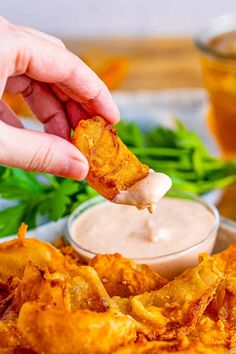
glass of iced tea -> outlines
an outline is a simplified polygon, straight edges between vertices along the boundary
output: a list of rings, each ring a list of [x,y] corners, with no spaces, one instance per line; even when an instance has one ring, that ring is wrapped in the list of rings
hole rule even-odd
[[[236,157],[236,13],[222,16],[212,21],[209,26],[205,29],[195,38],[195,42],[201,53],[201,62],[205,84],[208,91],[210,102],[210,106],[208,114],[208,122],[211,130],[218,142],[224,156],[228,158]]]

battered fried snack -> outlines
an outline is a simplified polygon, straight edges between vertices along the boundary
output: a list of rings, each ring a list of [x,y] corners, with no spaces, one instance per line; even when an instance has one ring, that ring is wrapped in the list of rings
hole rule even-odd
[[[107,311],[110,303],[110,298],[96,272],[92,267],[88,266],[81,266],[71,265],[67,267],[66,272],[65,278],[67,279],[68,289],[70,294],[71,310],[82,309],[87,309],[98,312],[102,312]]]
[[[226,274],[233,276],[236,276],[236,244],[231,244],[227,249],[222,252],[219,253],[212,256],[216,262],[217,265],[219,269]]]
[[[4,321],[0,320],[0,354],[4,353],[7,354],[12,351],[12,353],[14,353],[14,349],[18,347],[20,344],[20,335],[16,327],[16,326],[15,322],[9,321]]]
[[[68,265],[65,270],[60,270],[50,274],[47,268],[43,269],[29,262],[25,269],[24,276],[16,289],[10,305],[4,315],[11,312],[18,314],[23,304],[28,301],[34,301],[47,304],[62,310],[67,311],[78,309],[89,309],[98,312],[102,312],[106,311],[109,305],[110,298],[103,286],[97,274],[93,268],[88,266],[82,266],[80,267]]]
[[[160,288],[166,284],[167,280],[163,278],[157,273],[148,266],[143,264],[136,264],[132,261],[123,257],[117,253],[112,255],[97,255],[90,261],[90,265],[96,270],[101,280],[109,295],[112,296],[128,297],[134,295],[142,294],[146,291],[156,290]]]
[[[57,354],[107,354],[111,353],[121,346],[131,343],[136,339],[136,333],[133,323],[126,317],[115,317],[108,313],[97,313],[86,310],[81,310],[67,313],[63,311],[51,308],[41,304],[27,302],[21,309],[18,320],[17,326],[28,347],[34,350],[38,353]]]
[[[47,268],[43,269],[35,265],[30,261],[26,266],[23,277],[19,285],[15,290],[14,296],[11,305],[7,311],[12,311],[18,314],[21,308],[25,302],[31,301],[35,301],[47,304],[65,311],[69,311],[71,307],[70,296],[67,283],[65,281],[64,277],[62,277],[60,272],[50,274]]]
[[[22,252],[26,240],[24,239],[25,227],[20,230],[18,240],[10,243],[10,247],[0,246],[3,257],[7,260],[5,253],[10,249],[10,258],[14,253],[18,257],[24,255],[24,259],[14,264],[14,272],[19,276],[11,275],[6,282],[0,279],[0,354],[69,354],[97,353],[112,354],[159,354],[201,354],[226,353],[228,349],[236,348],[236,272],[235,253],[236,247],[232,246],[220,254],[209,257],[205,255],[201,256],[199,265],[186,271],[180,276],[168,283],[148,267],[143,265],[137,265],[119,255],[98,255],[87,265],[77,265],[77,255],[73,254],[75,262],[52,247],[48,248],[46,243],[28,239],[26,251]],[[36,255],[34,259],[42,264],[34,264],[32,260],[33,255],[32,245],[39,245],[41,253],[45,250],[50,254],[49,258]],[[6,267],[0,259],[1,270],[6,275]],[[145,291],[155,286],[161,287],[157,290]],[[67,245],[66,255],[71,252]],[[105,287],[113,298],[109,296]]]
[[[87,264],[85,260],[70,246],[64,246],[59,248],[60,252],[64,255],[65,258],[67,263],[71,264],[80,265],[85,265]]]
[[[221,354],[225,353],[224,347],[208,346],[204,345],[198,341],[188,341],[184,346],[177,342],[149,342],[145,344],[139,345],[141,344],[134,344],[126,347],[115,352],[114,354],[166,354],[170,353],[181,354],[217,354],[217,353]]]
[[[10,306],[13,298],[14,298],[14,294],[15,290],[19,285],[20,280],[15,277],[10,277],[7,282],[1,282],[2,284],[0,291],[1,296],[0,305],[0,353],[8,353],[8,352],[13,354],[13,350],[20,345],[20,336],[18,332],[16,327],[16,323],[17,315],[9,311],[7,311],[9,306]]]
[[[213,320],[209,317],[204,314],[202,318],[200,318],[194,329],[191,333],[190,335],[194,340],[198,340],[206,346],[213,347],[211,346],[216,346],[230,349],[232,347],[231,343],[232,333],[226,329],[222,321],[215,321]]]
[[[147,165],[142,164],[120,139],[115,129],[101,117],[96,117],[86,120],[81,120],[74,133],[72,140],[73,144],[81,151],[88,160],[89,164],[89,172],[86,179],[89,184],[104,197],[111,200],[121,191],[126,190],[140,180],[147,176],[149,169]]]
[[[228,348],[234,348],[236,345],[236,278],[229,276],[230,277],[225,277],[218,287],[216,292],[212,300],[208,306],[203,317],[199,321],[195,329],[192,334],[201,339],[202,342],[208,345],[216,344],[225,346]]]
[[[206,310],[205,318],[200,321],[196,329],[198,337],[205,343],[212,343],[215,337],[215,342],[222,343],[228,348],[234,348],[236,345],[236,244],[232,244],[224,251],[212,256],[216,263],[218,268],[224,273],[224,280],[219,286],[215,295]],[[206,329],[209,335],[204,335]],[[207,328],[207,324],[210,328]]]
[[[54,247],[50,244],[46,242],[39,241],[38,239],[31,238],[29,239],[25,238],[21,228],[17,239],[6,242],[0,244],[0,279],[7,280],[10,276],[14,275],[21,279],[23,276],[25,268],[29,260],[35,264],[41,267],[48,267],[49,271],[53,272],[65,266],[65,260],[62,254]]]
[[[159,290],[135,296],[128,299],[112,299],[110,311],[113,313],[122,313],[131,315],[136,322],[136,327],[138,332],[143,334],[151,340],[159,339],[168,340],[175,338],[180,334],[189,334],[193,329],[198,321],[201,317],[216,291],[219,284],[222,278],[222,274],[217,268],[213,259],[209,258],[202,262],[197,266],[187,270],[181,275],[163,287]]]

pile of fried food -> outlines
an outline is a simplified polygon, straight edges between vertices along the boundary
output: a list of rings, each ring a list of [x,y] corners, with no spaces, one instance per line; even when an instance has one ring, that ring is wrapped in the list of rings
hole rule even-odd
[[[169,282],[145,265],[137,265],[117,254],[111,255],[97,255],[87,265],[71,247],[59,242],[57,247],[33,238],[25,238],[26,228],[24,224],[20,227],[17,239],[0,244],[0,353],[30,354],[34,353],[61,354],[106,354],[110,353],[125,354],[180,353],[184,354],[205,353],[225,353],[235,346],[236,338],[236,245],[231,246],[221,253],[212,256],[202,255],[197,266],[187,270],[178,277]]]

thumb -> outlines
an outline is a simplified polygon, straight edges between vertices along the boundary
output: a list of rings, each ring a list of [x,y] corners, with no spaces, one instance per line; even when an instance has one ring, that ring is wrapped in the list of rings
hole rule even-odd
[[[80,180],[85,178],[88,172],[88,164],[86,159],[77,148],[67,141],[59,137],[50,134],[12,127],[0,121],[0,164],[24,169],[30,171],[44,172],[64,177]]]

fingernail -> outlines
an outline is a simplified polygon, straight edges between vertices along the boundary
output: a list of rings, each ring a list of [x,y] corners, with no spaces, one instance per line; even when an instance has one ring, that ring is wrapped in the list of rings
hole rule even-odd
[[[77,180],[81,180],[85,179],[88,173],[88,164],[87,160],[80,160],[75,158],[71,158],[71,159],[68,172],[69,173],[69,177]]]

